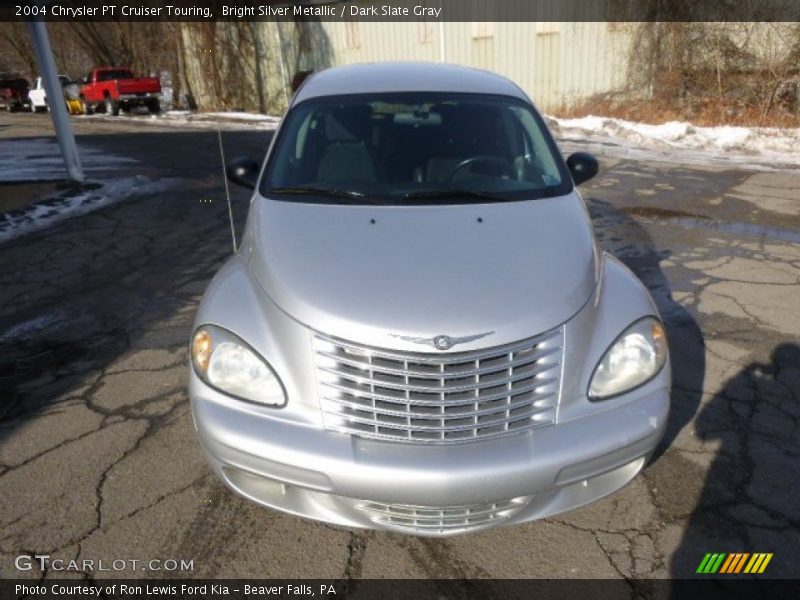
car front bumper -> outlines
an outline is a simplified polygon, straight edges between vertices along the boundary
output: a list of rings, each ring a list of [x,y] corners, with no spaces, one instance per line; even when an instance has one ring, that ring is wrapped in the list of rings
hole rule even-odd
[[[275,418],[213,390],[191,373],[190,389],[195,423],[201,444],[215,473],[236,493],[281,511],[342,526],[396,530],[417,535],[444,536],[542,518],[590,503],[619,489],[637,475],[663,435],[669,408],[669,364],[659,376],[648,384],[616,400],[608,408],[577,419],[499,439],[444,445],[416,445],[370,440]]]

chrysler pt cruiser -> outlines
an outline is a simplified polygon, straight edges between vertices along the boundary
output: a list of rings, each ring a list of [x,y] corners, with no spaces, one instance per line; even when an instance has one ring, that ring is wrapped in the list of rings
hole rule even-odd
[[[638,474],[663,435],[669,408],[670,368],[664,328],[648,291],[623,264],[598,249],[584,202],[575,187],[598,172],[593,156],[577,152],[564,161],[547,127],[525,93],[504,77],[469,68],[428,64],[383,64],[338,67],[310,76],[296,92],[262,163],[242,158],[228,165],[228,178],[254,189],[241,245],[212,280],[199,307],[191,342],[190,395],[197,435],[213,470],[235,493],[280,511],[347,527],[388,529],[418,535],[443,536],[538,519],[583,505],[615,492]]]

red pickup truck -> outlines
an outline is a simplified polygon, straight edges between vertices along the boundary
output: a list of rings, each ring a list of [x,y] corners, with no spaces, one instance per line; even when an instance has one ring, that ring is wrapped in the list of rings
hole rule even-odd
[[[26,79],[17,77],[13,78],[0,73],[0,108],[4,108],[10,112],[14,110],[20,109],[29,104],[28,96],[29,90],[29,85]]]
[[[146,106],[151,113],[158,113],[160,109],[161,86],[158,78],[145,78],[135,77],[130,68],[118,67],[101,67],[93,70],[83,81],[80,93],[84,108],[84,114],[90,114],[98,110],[104,110],[106,114],[117,116],[121,109],[127,111],[137,106]]]

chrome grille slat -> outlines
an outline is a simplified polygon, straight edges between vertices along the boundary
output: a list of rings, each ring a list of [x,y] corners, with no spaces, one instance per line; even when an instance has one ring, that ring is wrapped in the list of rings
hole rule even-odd
[[[511,502],[501,503],[495,503],[465,507],[449,507],[445,508],[425,507],[414,507],[399,505],[384,505],[376,503],[365,504],[360,507],[377,515],[395,517],[424,518],[428,517],[440,519],[458,519],[495,514],[515,507]]]
[[[383,358],[391,360],[436,364],[451,364],[476,360],[482,360],[493,357],[495,358],[516,350],[523,350],[530,347],[532,341],[540,344],[561,336],[561,327],[555,329],[536,337],[509,344],[472,352],[440,353],[400,352],[369,346],[362,346],[320,334],[316,334],[317,339],[330,341],[335,344],[343,344],[343,346],[351,349],[352,353],[365,355],[369,353],[376,358]],[[561,343],[558,339],[557,343],[560,347]]]
[[[443,444],[486,439],[522,432],[554,423],[559,398],[561,362],[563,351],[563,330],[559,328],[541,335],[514,343],[477,351],[438,353],[400,352],[356,344],[318,334],[314,336],[316,368],[325,428],[368,438],[403,442]]]
[[[378,401],[396,402],[414,405],[427,406],[432,404],[432,400],[426,400],[410,398],[403,400],[401,396],[393,396],[385,394],[367,392],[353,387],[326,382],[322,382],[323,385],[355,397],[362,397],[366,399],[374,399]],[[532,392],[544,386],[547,382],[537,382],[514,388],[513,393],[514,396]],[[501,392],[479,396],[479,403],[488,402],[506,397],[508,393],[507,387]],[[434,405],[451,406],[466,404],[475,401],[464,399],[454,399],[441,402],[437,401],[433,403]]]
[[[392,504],[387,504],[376,502],[359,502],[354,507],[366,513],[373,522],[403,530],[429,532],[456,532],[461,530],[480,527],[486,524],[510,518],[525,507],[531,500],[530,496],[503,501],[491,502],[466,506],[445,506],[441,507]]]
[[[347,414],[345,418],[354,423],[360,423],[368,425],[377,424],[380,428],[426,432],[460,432],[469,430],[493,427],[499,425],[504,425],[507,427],[518,421],[524,420],[551,409],[549,407],[544,409],[531,411],[511,417],[504,415],[502,419],[498,419],[480,422],[477,425],[473,423],[461,425],[442,425],[438,426],[428,425],[420,425],[393,423],[386,421],[377,421],[374,419]],[[325,411],[326,414],[340,416],[342,413],[334,413],[329,411]],[[442,421],[441,417],[433,417],[432,420]],[[461,417],[457,420],[463,420],[470,417]]]
[[[404,368],[391,368],[355,359],[349,356],[325,352],[319,352],[320,355],[333,359],[342,364],[356,368],[369,368],[373,371],[390,375],[405,376],[424,379],[440,374],[429,371],[420,371]],[[497,366],[487,366],[489,367],[475,368],[466,370],[445,372],[443,378],[448,379],[459,379],[498,371]],[[504,366],[513,367],[520,367],[537,361],[551,354],[558,352],[558,348],[554,348],[521,358]],[[480,363],[479,359],[471,362]],[[405,360],[405,364],[411,361]]]
[[[347,373],[328,367],[318,367],[319,369],[336,375],[343,379],[349,380],[359,384],[369,385],[375,387],[383,387],[388,389],[407,390],[411,392],[430,393],[441,393],[444,385],[434,386],[410,385],[397,382],[392,382],[377,380],[370,376],[364,376]],[[513,375],[499,379],[495,379],[475,384],[463,384],[459,386],[447,386],[446,391],[451,393],[469,391],[476,389],[487,389],[501,386],[531,378],[537,375],[550,370],[550,366],[537,370]]]
[[[374,517],[374,521],[410,527],[420,530],[437,530],[456,529],[471,526],[475,526],[493,521],[493,520],[501,517],[494,512],[491,512],[484,515],[474,517],[470,516],[453,518],[411,517],[400,515],[386,515],[382,517]]]
[[[390,434],[370,432],[362,434],[361,430],[354,429],[353,427],[340,427],[334,426],[328,427],[329,430],[358,436],[366,438],[390,442],[395,441],[405,442],[412,441],[416,444],[422,443],[443,444],[474,441],[475,440],[489,440],[504,437],[519,432],[524,432],[533,429],[551,424],[552,423],[542,423],[523,427],[522,426],[509,430],[503,430],[487,433],[481,433],[476,436],[473,435],[471,431],[465,432],[456,432],[461,437],[449,437],[442,441],[438,433],[436,439],[413,437],[408,437],[415,432],[406,432],[405,437],[393,430]],[[383,430],[382,425],[378,430]]]
[[[333,401],[346,408],[363,412],[370,412],[382,415],[397,417],[409,417],[415,419],[437,419],[441,417],[432,413],[418,412],[409,409],[405,410],[401,408],[395,409],[383,408],[368,404],[363,404],[343,399],[337,399]],[[446,413],[447,418],[460,419],[478,417],[532,405],[528,398],[513,403],[490,408],[466,410],[459,412],[452,412]],[[486,403],[484,400],[479,403],[467,402],[450,406],[472,406]],[[537,407],[541,411],[552,408],[553,403]],[[551,394],[546,398],[554,398],[556,394]]]

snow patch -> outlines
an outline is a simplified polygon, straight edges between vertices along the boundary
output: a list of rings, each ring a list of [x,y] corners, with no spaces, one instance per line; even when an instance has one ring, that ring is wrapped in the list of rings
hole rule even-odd
[[[243,112],[230,111],[232,112],[219,112],[199,113],[195,115],[198,117],[220,120],[240,120],[273,123],[277,123],[280,119],[276,117],[262,114]]]
[[[64,163],[58,143],[52,138],[19,139],[7,140],[0,144],[0,182],[64,180],[65,176]],[[136,163],[135,159],[107,154],[84,144],[79,144],[79,151],[84,172],[88,176],[100,176],[110,171],[117,171],[121,166]]]
[[[157,194],[163,192],[176,183],[176,179],[151,180],[141,175],[125,177],[103,183],[92,189],[68,191],[57,197],[39,202],[19,211],[10,212],[0,216],[0,244],[20,236],[49,227],[65,219],[85,214],[103,207],[117,203],[133,196]]]
[[[658,125],[639,123],[613,118],[589,116],[583,118],[565,119],[549,117],[551,126],[557,138],[569,142],[587,142],[603,154],[626,157],[651,158],[681,162],[705,164],[733,164],[737,166],[748,166],[762,170],[775,170],[797,167],[800,163],[800,128],[772,128],[727,126],[703,127],[684,122],[673,121]]]
[[[77,117],[82,119],[99,120],[104,120],[112,122],[123,121],[134,121],[141,124],[183,127],[202,129],[249,130],[274,130],[280,121],[279,117],[255,113],[241,112],[208,112],[210,113],[173,110],[150,115],[145,108],[135,110],[128,114],[120,115],[115,117],[102,114]]]

